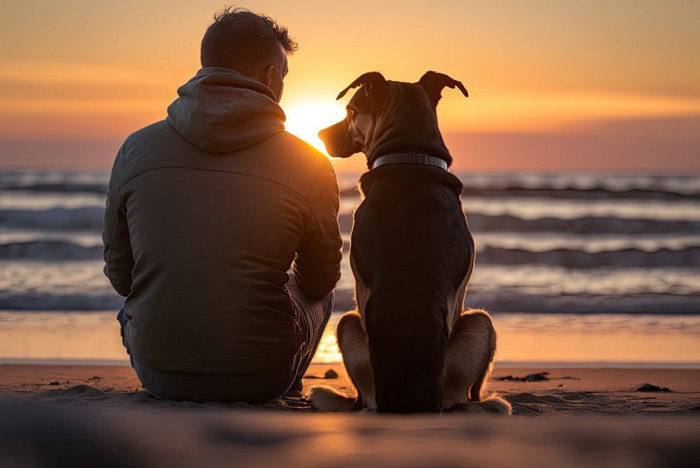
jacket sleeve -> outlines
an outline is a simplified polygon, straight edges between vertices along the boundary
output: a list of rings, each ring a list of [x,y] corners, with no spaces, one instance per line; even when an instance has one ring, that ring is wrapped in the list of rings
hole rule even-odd
[[[331,292],[340,278],[340,264],[342,257],[342,249],[343,243],[338,222],[339,200],[339,191],[337,182],[334,172],[330,168],[330,173],[325,175],[315,183],[308,201],[311,205],[312,217],[311,224],[306,230],[298,248],[293,270],[298,284],[301,289],[305,294],[314,298],[323,298]]]
[[[126,210],[121,195],[121,178],[123,171],[123,146],[118,153],[111,174],[107,196],[102,235],[104,247],[104,257],[105,263],[104,272],[115,290],[122,296],[128,296],[131,291],[132,279],[132,271],[134,264],[126,217]]]

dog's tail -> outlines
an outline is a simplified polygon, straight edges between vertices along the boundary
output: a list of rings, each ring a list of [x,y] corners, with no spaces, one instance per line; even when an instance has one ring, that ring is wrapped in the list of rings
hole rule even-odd
[[[485,399],[477,401],[473,400],[459,403],[446,410],[450,412],[490,413],[495,413],[507,415],[512,415],[512,407],[506,400],[497,393],[494,393]]]
[[[359,410],[357,397],[349,397],[330,387],[326,386],[315,386],[310,389],[309,396],[313,407],[322,412],[345,412]]]

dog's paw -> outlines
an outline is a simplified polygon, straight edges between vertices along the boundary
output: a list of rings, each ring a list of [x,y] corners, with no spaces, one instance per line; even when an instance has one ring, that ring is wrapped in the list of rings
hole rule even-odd
[[[309,392],[309,398],[314,408],[322,412],[346,412],[355,410],[357,401],[355,397],[349,397],[330,387],[324,386],[313,386]]]
[[[482,413],[494,413],[508,415],[512,415],[512,407],[505,399],[498,394],[494,393],[484,400],[478,401],[467,401],[456,404],[447,410],[450,412],[459,412]]]

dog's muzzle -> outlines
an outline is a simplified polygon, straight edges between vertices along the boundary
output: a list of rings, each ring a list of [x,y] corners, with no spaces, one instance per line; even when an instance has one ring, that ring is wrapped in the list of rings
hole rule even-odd
[[[445,170],[449,169],[446,161],[440,158],[423,153],[417,152],[411,152],[409,153],[395,153],[381,156],[374,161],[371,168],[371,170],[384,165],[395,164],[412,164],[425,165],[439,167]]]

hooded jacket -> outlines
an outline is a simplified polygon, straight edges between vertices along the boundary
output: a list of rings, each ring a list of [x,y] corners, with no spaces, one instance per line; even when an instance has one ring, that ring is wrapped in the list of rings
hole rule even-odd
[[[342,242],[337,221],[339,202],[335,173],[327,158],[308,144],[284,131],[284,114],[269,88],[230,69],[204,68],[178,90],[179,98],[168,107],[168,118],[140,130],[127,138],[117,155],[111,175],[104,222],[103,237],[106,275],[117,292],[126,297],[125,310],[129,325],[125,330],[133,358],[144,366],[163,371],[227,374],[269,373],[288,365],[302,345],[298,319],[286,288],[290,265],[303,292],[318,299],[330,294],[339,278]]]

